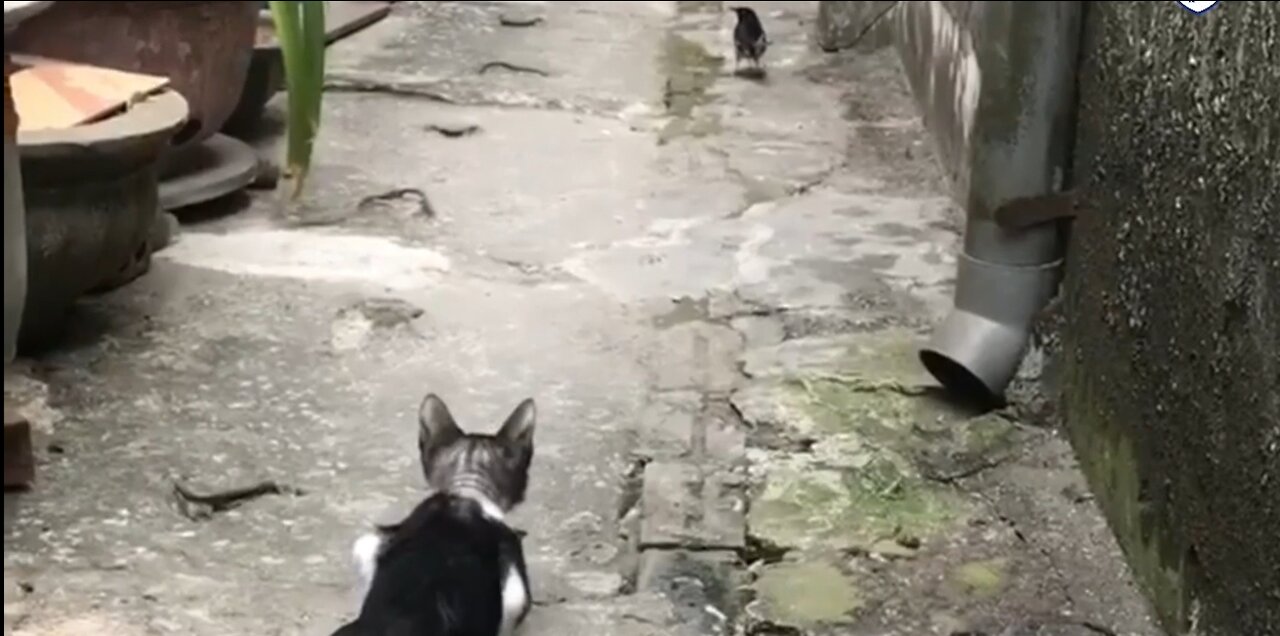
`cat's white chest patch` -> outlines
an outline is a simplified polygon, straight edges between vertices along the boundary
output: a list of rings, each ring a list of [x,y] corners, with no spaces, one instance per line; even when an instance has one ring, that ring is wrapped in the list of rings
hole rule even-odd
[[[357,571],[360,583],[360,592],[359,597],[363,600],[371,586],[376,570],[377,559],[383,542],[383,537],[377,533],[368,533],[358,538],[354,543],[352,549],[352,555]]]
[[[502,592],[502,619],[500,636],[512,636],[521,617],[527,609],[530,601],[527,589],[517,568],[513,565],[508,567],[503,581]]]

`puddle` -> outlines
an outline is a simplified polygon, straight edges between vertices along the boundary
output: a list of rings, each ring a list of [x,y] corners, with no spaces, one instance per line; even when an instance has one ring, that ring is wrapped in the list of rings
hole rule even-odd
[[[719,115],[705,111],[702,107],[714,101],[715,97],[709,90],[719,74],[724,63],[723,58],[711,54],[702,46],[674,32],[668,32],[660,52],[659,66],[665,79],[662,100],[666,114],[671,118],[659,133],[660,145],[680,136],[701,137],[718,132],[720,128]]]
[[[721,13],[725,10],[723,1],[677,1],[677,13],[682,14],[713,13]]]
[[[666,329],[681,324],[698,321],[707,320],[709,313],[709,302],[706,298],[696,299],[686,296],[674,300],[672,309],[654,318],[653,325],[659,329]]]
[[[743,187],[743,206],[729,214],[726,218],[740,218],[756,205],[784,198],[789,195],[790,191],[785,183],[761,177],[752,178],[735,171],[736,182]]]

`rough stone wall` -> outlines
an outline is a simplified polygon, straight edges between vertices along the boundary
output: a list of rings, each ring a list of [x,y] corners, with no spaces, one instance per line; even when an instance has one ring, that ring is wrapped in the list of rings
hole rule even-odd
[[[1134,568],[1170,632],[1233,635],[1280,634],[1280,364],[1280,80],[1280,3],[1230,2],[1198,17],[1170,3],[1086,3],[1087,25],[1082,51],[1072,180],[1083,190],[1090,213],[1075,222],[1062,303],[1063,350],[1049,376],[1061,379],[1059,402],[1083,465]],[[999,105],[1019,97],[985,61],[1043,59],[1043,55],[1006,53],[1037,50],[1025,18],[1011,19],[1012,11],[1031,11],[1029,2],[905,2],[869,31],[887,2],[821,2],[817,28],[818,44],[828,50],[854,46],[896,45],[958,198],[975,218],[983,218],[992,201],[1021,193],[971,180],[976,172],[995,174],[1003,184],[1044,191],[1043,174],[1035,184],[980,164],[986,136],[961,134],[967,126],[995,131],[1007,130],[983,116],[1006,116]],[[978,102],[961,99],[966,81],[976,79]]]
[[[877,22],[898,5],[900,0],[851,1],[843,0],[837,1],[825,0],[820,3],[815,28],[816,44],[824,51],[831,52],[851,48],[858,48],[862,50],[873,50],[892,43],[891,31],[883,28],[877,29]]]
[[[1199,17],[1180,10],[1174,3],[1090,3],[1086,22],[1075,169],[1090,210],[1074,226],[1064,290],[1063,412],[1082,462],[1138,577],[1148,590],[1169,632],[1232,636],[1280,633],[1280,335],[1280,2],[1228,2]]]
[[[1063,35],[1078,31],[1078,2],[929,2],[821,1],[815,28],[816,42],[824,49],[895,47],[927,128],[934,138],[942,168],[951,182],[954,195],[972,217],[987,219],[995,208],[1013,198],[1041,195],[1062,186],[1070,108],[1059,106],[1070,101],[1059,79],[1075,64],[1076,52]],[[971,232],[965,237],[968,245],[989,232]],[[1039,236],[1024,241],[1038,247]]]

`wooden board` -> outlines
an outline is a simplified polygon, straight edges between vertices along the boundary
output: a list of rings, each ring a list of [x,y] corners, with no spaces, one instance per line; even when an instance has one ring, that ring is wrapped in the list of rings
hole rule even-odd
[[[8,78],[19,120],[18,132],[47,129],[63,129],[94,121],[122,110],[130,102],[163,89],[170,85],[166,77],[127,72],[26,55],[12,55],[12,63],[17,67]]]
[[[35,465],[30,426],[26,419],[17,412],[6,405],[4,409],[4,484],[5,490],[29,488],[34,479]]]

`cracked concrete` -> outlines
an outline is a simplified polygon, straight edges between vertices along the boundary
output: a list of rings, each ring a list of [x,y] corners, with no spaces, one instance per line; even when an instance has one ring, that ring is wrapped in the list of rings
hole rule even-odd
[[[773,41],[763,82],[732,76],[731,19],[718,2],[399,3],[389,19],[332,49],[332,77],[367,88],[328,94],[310,194],[298,214],[283,216],[271,197],[185,214],[182,239],[158,255],[151,272],[126,288],[81,302],[64,348],[16,367],[5,388],[27,405],[44,445],[35,492],[5,499],[5,634],[327,634],[356,608],[347,548],[363,525],[401,510],[418,496],[413,412],[426,390],[442,394],[466,427],[492,427],[523,396],[539,400],[541,418],[529,502],[513,519],[527,534],[535,607],[524,634],[622,636],[836,629],[851,635],[990,633],[1070,612],[1127,634],[1153,634],[1092,504],[1061,493],[1084,491],[1057,437],[999,419],[996,435],[922,392],[910,340],[947,309],[958,223],[891,56],[822,57],[807,40],[814,2],[758,2]],[[212,489],[268,478],[302,488],[306,494],[263,498],[200,523],[179,516],[168,499],[174,478]],[[359,206],[363,198],[407,186],[427,192],[435,218],[398,205]],[[536,67],[547,73],[476,72],[490,60]],[[535,27],[502,28],[500,15],[542,16]],[[456,139],[432,131],[461,123],[478,128]],[[794,500],[794,492],[820,492],[822,501]]]

